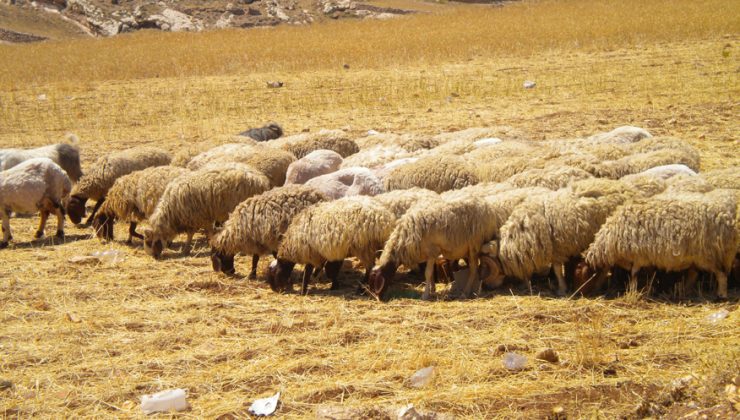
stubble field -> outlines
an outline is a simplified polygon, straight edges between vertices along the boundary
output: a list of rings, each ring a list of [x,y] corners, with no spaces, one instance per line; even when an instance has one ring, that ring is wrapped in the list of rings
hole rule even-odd
[[[15,243],[0,252],[0,379],[13,385],[0,391],[0,416],[69,418],[140,417],[139,396],[169,388],[186,388],[191,407],[182,418],[243,418],[251,400],[283,391],[280,418],[312,418],[321,407],[352,407],[357,417],[384,416],[383,411],[407,405],[466,418],[544,418],[559,406],[572,418],[708,415],[727,419],[737,415],[738,393],[727,385],[740,386],[740,328],[737,289],[730,291],[730,303],[712,304],[710,294],[681,302],[636,294],[612,298],[557,299],[541,284],[534,296],[514,285],[471,301],[430,303],[402,297],[383,304],[353,295],[355,273],[346,269],[343,290],[330,292],[326,283],[315,285],[307,297],[273,294],[262,280],[235,280],[212,272],[205,242],[202,237],[193,256],[154,261],[140,249],[117,242],[102,244],[86,230],[68,225],[66,242],[31,241],[37,217],[12,219]],[[702,151],[702,170],[739,164],[740,6],[731,0],[628,2],[541,1],[491,8],[463,5],[432,14],[381,22],[339,22],[310,27],[183,34],[142,33],[115,38],[0,47],[0,147],[32,147],[58,141],[69,131],[80,136],[84,166],[89,167],[101,153],[147,143],[173,151],[197,141],[229,141],[230,135],[270,120],[280,121],[288,134],[340,127],[358,136],[370,129],[431,134],[476,126],[511,125],[538,139],[572,138],[629,124],[684,139]],[[124,261],[89,266],[69,263],[71,257],[108,249],[121,250]],[[410,388],[405,380],[419,368],[435,366],[433,383],[421,389]],[[525,370],[510,372],[501,363],[506,349],[529,357]],[[561,355],[558,364],[534,360],[535,353],[550,346]],[[422,280],[407,275],[404,295],[413,296]],[[731,314],[714,324],[706,317],[724,308]],[[267,80],[283,80],[285,88],[266,89]],[[238,271],[247,272],[248,258],[237,259]],[[523,80],[536,80],[536,89],[522,89]]]

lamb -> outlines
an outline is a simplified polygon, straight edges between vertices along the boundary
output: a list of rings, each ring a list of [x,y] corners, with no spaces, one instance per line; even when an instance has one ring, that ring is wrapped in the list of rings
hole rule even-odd
[[[288,228],[278,248],[277,263],[269,269],[268,280],[273,290],[278,291],[290,289],[290,275],[295,264],[305,264],[302,286],[302,294],[306,295],[308,282],[314,268],[326,264],[324,269],[332,282],[332,291],[338,288],[337,276],[343,260],[351,256],[357,257],[366,269],[365,283],[374,264],[376,251],[381,248],[393,229],[396,218],[386,207],[369,197],[357,196],[315,205],[298,214]]]
[[[279,138],[283,136],[283,129],[277,122],[271,122],[263,127],[257,128],[252,128],[238,134],[241,136],[248,137],[256,141],[261,142],[272,140]]]
[[[85,225],[89,226],[100,207],[104,203],[106,195],[117,179],[130,173],[150,167],[168,165],[171,161],[171,155],[162,149],[151,147],[135,147],[103,156],[97,160],[90,170],[81,178],[72,191],[67,207],[67,212],[71,221],[77,225],[85,215],[85,205],[88,199],[96,200],[96,204]]]
[[[117,179],[108,192],[105,203],[101,206],[96,216],[93,220],[93,226],[97,236],[102,239],[113,240],[114,236],[113,228],[116,219],[130,222],[127,243],[132,243],[133,237],[144,239],[141,234],[136,233],[137,224],[149,218],[153,213],[155,208],[167,185],[177,177],[190,171],[184,168],[173,166],[157,166],[134,172]]]
[[[341,130],[322,130],[316,133],[308,133],[287,137],[271,142],[270,146],[276,148],[281,148],[294,154],[299,159],[316,150],[332,150],[338,153],[344,158],[359,151],[359,146],[352,140]]]
[[[715,190],[705,194],[697,193],[666,194],[630,202],[620,207],[609,217],[595,236],[594,240],[587,250],[585,260],[592,267],[597,269],[617,266],[631,271],[631,282],[636,282],[636,275],[642,267],[651,267],[669,272],[693,269],[708,271],[714,274],[718,282],[717,295],[719,299],[727,299],[727,274],[730,270],[737,251],[737,232],[735,226],[737,207],[737,198],[727,190]]]
[[[319,190],[331,199],[338,199],[346,196],[361,195],[367,195],[372,196],[385,192],[384,188],[380,180],[369,169],[360,167],[349,168],[341,169],[335,172],[313,178],[306,182],[305,185],[310,186]]]
[[[533,274],[549,269],[551,264],[558,280],[558,295],[564,296],[567,290],[564,274],[565,265],[571,258],[578,257],[592,241],[594,236],[606,219],[618,206],[640,193],[623,182],[603,179],[588,179],[574,183],[571,187],[532,197],[521,203],[512,213],[501,229],[501,238],[499,246],[499,259],[503,273],[520,279],[528,283]]]
[[[448,190],[461,188],[478,183],[479,179],[475,172],[475,168],[464,159],[457,156],[440,155],[436,154],[422,158],[415,162],[398,167],[390,172],[383,180],[386,190],[407,189],[413,187],[418,187],[428,189],[440,193]]]
[[[64,210],[62,204],[72,189],[72,184],[66,172],[49,158],[33,158],[24,161],[7,170],[0,172],[0,212],[2,216],[2,224],[3,238],[0,244],[0,249],[7,248],[12,237],[10,226],[10,215],[12,211],[24,213],[32,213],[38,210],[41,214],[40,224],[34,238],[41,238],[44,234],[44,230],[49,214],[56,214],[58,222],[56,236],[62,240],[64,236]]]
[[[303,210],[321,202],[328,201],[326,196],[314,188],[303,185],[285,185],[247,199],[237,206],[231,214],[221,230],[216,233],[211,240],[213,269],[230,275],[235,273],[234,264],[234,256],[240,253],[244,255],[252,255],[252,265],[249,278],[255,279],[260,255],[277,253],[280,239],[295,216]]]
[[[208,165],[198,170],[186,173],[170,182],[165,189],[149,221],[151,228],[144,233],[144,250],[156,258],[160,257],[166,243],[170,241],[179,233],[183,232],[187,233],[187,240],[182,254],[189,255],[193,234],[203,228],[209,237],[215,223],[224,223],[231,212],[240,202],[270,189],[270,182],[267,177],[250,166],[241,163],[227,162]]]
[[[289,152],[265,146],[245,144],[225,144],[202,153],[194,158],[188,163],[187,168],[191,170],[196,170],[205,166],[211,163],[220,162],[236,162],[246,164],[261,172],[269,178],[272,187],[284,185],[287,171],[290,164],[296,160],[295,156]]]
[[[518,187],[532,187],[537,186],[555,190],[568,186],[571,182],[592,178],[592,175],[581,169],[570,167],[547,167],[540,169],[531,169],[512,176],[506,182]]]
[[[63,169],[67,174],[72,182],[77,183],[83,174],[81,168],[79,155],[78,138],[74,135],[68,135],[69,143],[62,143],[31,149],[0,149],[0,171],[5,171],[27,160],[35,158],[49,158]]]
[[[620,126],[608,132],[597,134],[588,138],[589,141],[602,143],[606,142],[613,143],[633,143],[643,139],[652,137],[652,135],[647,131],[639,127],[629,126]]]
[[[333,172],[338,170],[343,161],[342,156],[331,150],[316,150],[303,157],[291,163],[288,167],[286,173],[286,179],[285,184],[304,184],[310,179]]]

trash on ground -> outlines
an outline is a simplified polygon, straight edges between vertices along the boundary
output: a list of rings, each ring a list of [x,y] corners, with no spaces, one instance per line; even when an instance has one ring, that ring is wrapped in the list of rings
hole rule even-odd
[[[429,384],[433,378],[434,370],[434,366],[430,366],[421,369],[417,371],[410,377],[408,381],[410,387],[417,388],[422,388]]]
[[[527,357],[525,356],[510,352],[504,354],[503,359],[503,364],[506,369],[511,370],[521,370],[526,366],[527,362]]]
[[[188,405],[186,399],[186,394],[184,389],[171,389],[148,395],[141,396],[141,409],[145,414],[149,414],[159,412],[182,411],[187,409]]]
[[[535,87],[536,87],[536,82],[528,80],[523,83],[523,87],[526,89],[531,89]]]
[[[248,411],[253,414],[259,416],[268,416],[274,413],[277,407],[279,400],[280,392],[278,392],[271,397],[255,400],[249,408]]]
[[[729,315],[729,311],[725,309],[722,309],[718,311],[713,313],[708,316],[707,315],[707,320],[711,323],[716,323],[723,320],[724,319]]]

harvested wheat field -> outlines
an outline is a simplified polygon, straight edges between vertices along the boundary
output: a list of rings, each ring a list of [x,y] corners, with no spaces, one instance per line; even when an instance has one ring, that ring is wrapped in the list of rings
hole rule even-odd
[[[533,293],[516,281],[471,300],[422,302],[423,276],[411,273],[400,275],[386,303],[354,294],[362,272],[354,259],[344,263],[341,289],[331,291],[325,279],[312,283],[308,295],[272,293],[263,274],[272,258],[263,258],[257,280],[229,277],[212,271],[208,241],[198,233],[191,257],[179,256],[182,235],[160,261],[147,256],[138,240],[125,245],[126,225],[117,223],[115,241],[102,244],[90,230],[67,223],[65,240],[52,239],[55,219],[47,227],[47,239],[33,240],[38,215],[11,218],[14,240],[0,252],[0,416],[7,418],[141,418],[140,396],[174,388],[186,389],[189,409],[171,416],[182,418],[248,418],[251,401],[282,392],[276,418],[395,418],[398,409],[412,403],[419,412],[435,412],[439,418],[699,418],[738,418],[740,414],[740,290],[731,285],[728,301],[716,303],[709,287],[683,301],[664,291],[631,290],[598,296],[557,298],[545,280],[535,281]],[[227,143],[241,130],[277,120],[288,135],[337,128],[358,139],[370,130],[429,135],[468,128],[508,125],[535,141],[584,137],[624,125],[640,126],[656,136],[676,136],[700,151],[702,171],[740,166],[740,2],[728,0],[621,1],[527,0],[498,7],[462,4],[386,21],[341,21],[298,27],[182,33],[139,32],[106,39],[77,39],[0,47],[0,148],[31,147],[60,142],[69,131],[78,135],[84,171],[104,153],[147,144],[174,152],[199,142]],[[435,366],[430,384],[412,387],[408,377],[427,366]],[[503,366],[507,351],[527,357],[526,366],[513,371]],[[119,258],[100,261],[73,258],[107,250],[119,251]],[[242,255],[235,260],[238,273],[247,274],[251,258]],[[266,81],[283,81],[280,89],[267,88]],[[535,89],[523,89],[524,80],[536,81]],[[548,347],[558,355],[540,355]]]

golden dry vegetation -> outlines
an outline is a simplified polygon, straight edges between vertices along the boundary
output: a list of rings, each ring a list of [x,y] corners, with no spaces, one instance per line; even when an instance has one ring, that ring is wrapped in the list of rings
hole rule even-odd
[[[700,298],[682,303],[633,295],[618,298],[556,299],[542,286],[534,297],[515,286],[472,301],[427,303],[417,300],[419,279],[409,274],[396,292],[399,297],[384,304],[353,296],[355,272],[344,271],[346,289],[330,293],[326,283],[317,284],[307,297],[273,294],[262,281],[234,280],[212,272],[203,239],[195,256],[154,262],[141,249],[89,240],[90,231],[68,226],[65,244],[30,240],[37,217],[12,219],[15,243],[0,253],[0,379],[12,382],[12,388],[0,390],[0,413],[6,417],[139,417],[138,396],[173,387],[186,388],[191,408],[183,417],[244,417],[250,400],[282,390],[281,418],[313,417],[318,407],[340,405],[358,408],[364,417],[407,404],[465,418],[543,418],[559,405],[572,418],[636,417],[645,414],[691,415],[703,410],[725,417],[736,416],[725,388],[740,372],[740,333],[736,289],[727,304],[715,304]],[[72,130],[80,136],[86,166],[101,153],[138,144],[156,144],[173,151],[183,145],[227,136],[270,119],[280,121],[289,133],[342,126],[356,135],[369,129],[431,133],[474,126],[505,124],[520,128],[537,140],[581,136],[625,124],[639,125],[656,134],[680,136],[701,150],[704,169],[740,164],[738,129],[740,5],[732,1],[562,1],[525,2],[494,9],[476,6],[453,6],[440,13],[380,22],[335,22],[308,27],[184,34],[141,33],[103,40],[77,40],[0,48],[0,143],[1,147],[46,145]],[[105,249],[121,250],[126,260],[114,264],[74,265],[67,259]],[[405,380],[419,367],[436,366],[434,382],[421,390],[408,387]],[[502,367],[502,350],[506,347],[530,358],[526,369],[513,373]],[[534,361],[535,352],[546,346],[559,351],[561,363]],[[724,307],[731,314],[715,324],[706,317]],[[267,80],[284,80],[283,89],[266,89]],[[675,387],[675,379],[692,376],[687,388]],[[525,79],[536,80],[536,90],[521,89]],[[246,273],[247,258],[241,258],[236,269]]]

